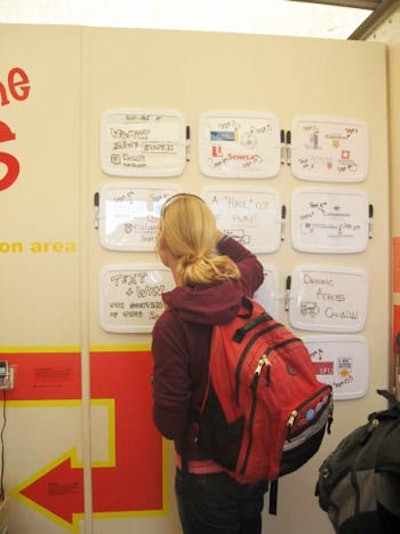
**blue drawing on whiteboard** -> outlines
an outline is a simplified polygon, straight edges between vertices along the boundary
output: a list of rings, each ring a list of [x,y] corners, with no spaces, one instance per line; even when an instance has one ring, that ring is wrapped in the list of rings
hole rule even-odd
[[[237,135],[236,131],[210,131],[210,140],[213,141],[236,141],[237,139]]]

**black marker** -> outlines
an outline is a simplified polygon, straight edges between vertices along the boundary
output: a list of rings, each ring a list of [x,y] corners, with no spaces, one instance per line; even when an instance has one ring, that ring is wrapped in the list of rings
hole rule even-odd
[[[285,311],[288,311],[289,309],[290,290],[291,288],[291,276],[288,276],[286,280],[286,288],[285,307]]]
[[[280,150],[281,164],[284,164],[285,144],[285,132],[282,128],[280,131]]]
[[[291,133],[292,132],[288,131],[286,133],[286,145],[287,163],[289,165],[291,165]]]
[[[283,241],[285,238],[285,234],[286,216],[286,206],[284,205],[282,205],[281,210],[281,240]]]
[[[369,204],[369,227],[368,225],[369,231],[369,238],[371,239],[373,236],[373,222],[374,212],[374,208],[372,204]]]
[[[100,201],[98,192],[97,191],[94,195],[95,216],[94,224],[94,228],[97,229],[98,229],[99,225],[99,201]]]
[[[186,161],[189,162],[190,160],[190,127],[188,124],[186,127]]]

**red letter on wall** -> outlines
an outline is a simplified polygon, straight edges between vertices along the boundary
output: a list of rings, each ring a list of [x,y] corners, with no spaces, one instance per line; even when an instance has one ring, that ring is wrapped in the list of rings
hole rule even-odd
[[[14,183],[18,176],[20,167],[18,160],[13,156],[5,152],[0,152],[0,164],[3,163],[6,167],[6,172],[4,176],[0,178],[0,191],[4,190],[8,188]],[[0,121],[0,143],[6,141],[15,140],[16,136],[5,123]],[[1,165],[0,166],[1,171]]]

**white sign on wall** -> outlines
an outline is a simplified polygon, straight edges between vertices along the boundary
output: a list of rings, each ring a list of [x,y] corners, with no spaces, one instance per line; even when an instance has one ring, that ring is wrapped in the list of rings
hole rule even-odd
[[[294,175],[298,178],[306,180],[341,182],[358,182],[366,179],[368,172],[368,133],[366,124],[362,121],[337,117],[309,116],[298,116],[292,121],[291,140],[291,168]]]
[[[307,336],[302,338],[310,353],[318,379],[323,382],[331,385],[333,389],[333,395],[335,400],[343,400],[363,397],[367,393],[369,382],[369,350],[367,341],[363,336],[341,335]]]
[[[112,109],[104,112],[101,121],[100,143],[101,165],[104,172],[110,175],[133,177],[137,176],[146,177],[176,176],[182,174],[186,159],[186,127],[183,115],[179,112],[175,111],[151,109]]]
[[[162,206],[168,197],[180,192],[180,188],[172,184],[163,185],[159,184],[146,185],[129,183],[110,183],[105,185],[100,192],[99,219],[99,230],[100,240],[103,247],[110,250],[131,251],[138,251],[155,250],[160,215]]]
[[[270,178],[278,174],[280,167],[280,132],[279,125],[276,115],[269,113],[239,112],[212,112],[201,115],[199,125],[199,162],[201,171],[207,176],[223,178]]]
[[[368,278],[366,272],[358,269],[320,266],[299,266],[294,269],[291,279],[291,285],[289,303],[289,321],[296,328],[307,330],[343,333],[357,332],[363,329],[366,321],[368,306]]]
[[[277,320],[279,319],[280,311],[279,279],[278,272],[274,266],[264,265],[264,274],[265,278],[263,283],[254,295],[254,299],[259,302],[270,315]]]
[[[105,266],[102,270],[99,279],[99,311],[100,323],[105,332],[122,333],[130,333],[151,332],[155,322],[164,310],[164,304],[161,297],[162,293],[173,289],[175,284],[170,270],[162,265],[156,264],[118,264]]]
[[[255,253],[267,253],[276,251],[281,243],[281,231],[282,227],[280,194],[276,191],[263,188],[219,187],[209,187],[203,190],[202,196],[209,206],[216,217],[217,227],[226,234],[231,236]]]
[[[317,253],[356,253],[366,249],[369,238],[369,206],[366,193],[358,190],[352,190],[320,188],[298,188],[293,191],[291,206],[291,234],[293,247],[299,251]]]

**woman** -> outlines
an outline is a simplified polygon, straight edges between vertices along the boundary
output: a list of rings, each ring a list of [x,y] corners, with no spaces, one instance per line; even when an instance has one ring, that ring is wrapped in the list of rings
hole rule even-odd
[[[176,285],[175,289],[162,295],[167,310],[160,316],[153,329],[152,353],[154,358],[153,393],[153,416],[155,424],[162,435],[168,439],[174,440],[177,466],[175,484],[179,512],[184,534],[261,534],[261,514],[266,484],[242,485],[233,480],[221,467],[202,452],[196,442],[192,424],[198,414],[207,383],[210,342],[213,324],[230,322],[239,310],[243,294],[251,296],[263,281],[263,268],[255,256],[239,243],[217,230],[214,216],[204,201],[195,195],[177,194],[166,201],[161,212],[157,249],[162,262],[171,269]],[[186,469],[182,473],[182,453],[184,453]]]

